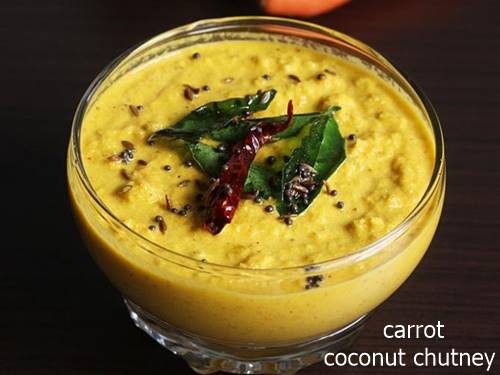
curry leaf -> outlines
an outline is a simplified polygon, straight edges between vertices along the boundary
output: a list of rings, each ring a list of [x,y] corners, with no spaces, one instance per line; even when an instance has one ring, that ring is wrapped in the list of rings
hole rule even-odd
[[[218,175],[220,171],[222,165],[227,159],[227,154],[217,152],[214,148],[206,144],[202,143],[188,143],[188,147],[191,153],[193,159],[203,171],[209,175],[214,177]]]
[[[247,178],[245,182],[244,188],[244,192],[250,194],[257,194],[262,198],[266,199],[274,195],[277,187],[276,186],[275,180],[279,182],[279,180],[274,178],[275,176],[275,172],[267,167],[254,163],[250,166]]]
[[[341,164],[345,159],[345,143],[333,114],[329,113],[316,120],[309,128],[308,134],[303,138],[300,146],[295,149],[289,161],[284,165],[281,178],[281,191],[278,198],[277,208],[279,213],[283,216],[293,214],[298,214],[304,211],[318,195],[323,185],[323,181],[327,179]],[[300,168],[305,165],[312,168],[312,174],[313,184],[309,186],[309,190],[304,199],[304,196],[289,196],[288,194],[294,185],[300,184]],[[303,190],[303,185],[298,187]]]
[[[276,116],[278,117],[273,117],[245,120],[241,120],[238,124],[226,126],[226,127],[208,132],[205,136],[214,140],[222,142],[231,143],[235,142],[241,139],[246,135],[250,128],[260,123],[272,124],[275,123],[281,123],[287,120],[287,116]],[[293,117],[291,125],[286,129],[273,137],[274,140],[279,140],[289,138],[295,136],[301,131],[303,127],[318,119],[326,114],[333,113],[339,110],[340,107],[335,106],[322,113],[318,112],[295,115]]]
[[[249,114],[267,109],[267,108],[276,95],[276,90],[270,90],[266,91],[258,92],[254,95],[248,95],[242,98],[233,98],[221,101],[211,102],[199,107],[171,127],[160,130],[154,133],[148,138],[148,142],[153,143],[158,137],[173,137],[191,141],[199,140],[203,134],[228,126],[233,120]]]
[[[308,124],[309,124],[323,116],[330,116],[341,109],[337,106],[333,106],[328,108],[325,112],[317,113],[305,114],[301,114],[294,117],[291,126],[286,129],[282,132],[277,134],[275,137],[276,140],[279,140],[295,136]]]

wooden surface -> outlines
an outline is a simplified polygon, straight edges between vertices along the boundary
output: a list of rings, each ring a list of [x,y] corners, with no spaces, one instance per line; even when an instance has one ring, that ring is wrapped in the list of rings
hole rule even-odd
[[[260,13],[253,0],[223,0],[178,2],[142,0],[136,2],[122,1],[14,1],[2,3],[0,15],[1,47],[1,145],[3,234],[0,261],[0,373],[55,374],[109,373],[114,374],[190,374],[188,367],[131,325],[119,296],[90,259],[75,229],[67,200],[65,181],[65,155],[71,119],[77,103],[89,83],[105,64],[127,48],[164,30],[201,18]],[[429,346],[435,350],[498,351],[500,342],[500,208],[499,125],[500,95],[500,1],[354,0],[350,5],[312,20],[363,40],[393,60],[420,85],[437,108],[445,131],[448,163],[448,186],[444,213],[436,236],[427,255],[409,281],[376,313],[354,349],[358,351],[395,351],[400,347],[409,352]],[[417,340],[390,341],[382,338],[381,327],[391,323],[432,323],[438,320],[444,322],[446,339],[436,342]],[[365,368],[362,373],[379,374],[481,373],[471,369],[408,369]],[[339,373],[320,364],[305,370],[302,374],[324,374]],[[341,372],[351,374],[361,372],[355,368]],[[500,371],[498,362],[491,373]]]

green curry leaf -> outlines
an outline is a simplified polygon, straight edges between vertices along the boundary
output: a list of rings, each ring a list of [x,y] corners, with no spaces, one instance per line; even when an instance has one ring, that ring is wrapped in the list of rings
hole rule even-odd
[[[208,174],[209,176],[216,177],[219,173],[222,165],[227,159],[227,154],[218,152],[212,147],[204,143],[196,142],[198,143],[188,143],[188,147],[194,161],[197,163],[201,170]]]
[[[206,137],[220,142],[231,143],[235,142],[241,139],[246,135],[250,128],[260,123],[272,124],[275,123],[281,123],[287,120],[287,116],[278,116],[273,117],[245,120],[241,120],[238,124],[226,126],[226,127],[209,132],[205,135]],[[283,131],[277,134],[273,137],[275,141],[292,137],[297,135],[302,129],[306,125],[329,113],[333,113],[339,110],[341,107],[334,106],[323,112],[318,112],[294,115],[291,123],[289,127]]]
[[[247,178],[245,182],[244,188],[244,192],[250,194],[256,194],[261,197],[265,199],[276,195],[276,190],[277,188],[275,180],[279,182],[279,179],[275,179],[275,172],[267,167],[260,165],[254,162],[250,167]]]
[[[290,159],[283,167],[281,179],[281,191],[278,198],[277,208],[280,215],[284,216],[294,214],[298,214],[304,211],[318,195],[323,185],[323,181],[329,178],[332,173],[340,166],[345,159],[346,155],[345,150],[345,143],[334,117],[330,112],[315,121],[309,128],[308,134],[302,140],[301,145],[294,150]],[[287,190],[299,173],[299,167],[304,164],[312,167],[315,172],[313,176],[314,184],[307,195],[307,200],[295,197],[291,198],[287,197]]]
[[[206,133],[229,126],[233,120],[252,113],[265,110],[273,100],[276,94],[276,90],[269,90],[267,91],[258,92],[254,95],[250,95],[240,98],[233,98],[220,101],[211,102],[199,107],[171,127],[160,130],[152,134],[148,139],[148,143],[152,143],[159,137],[180,138],[191,142],[199,140]]]

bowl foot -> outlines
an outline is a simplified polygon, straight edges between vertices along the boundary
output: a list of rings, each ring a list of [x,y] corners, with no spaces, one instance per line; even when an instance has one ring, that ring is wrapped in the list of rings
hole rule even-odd
[[[329,352],[337,352],[345,349],[352,345],[363,328],[368,318],[367,314],[342,328],[303,343],[277,347],[260,348],[226,346],[209,342],[178,329],[150,314],[134,303],[129,300],[125,299],[125,303],[136,326],[145,332],[161,345],[185,360],[194,372],[201,374],[210,374],[222,371],[237,374],[270,374],[291,375],[303,368],[323,360],[323,356]]]

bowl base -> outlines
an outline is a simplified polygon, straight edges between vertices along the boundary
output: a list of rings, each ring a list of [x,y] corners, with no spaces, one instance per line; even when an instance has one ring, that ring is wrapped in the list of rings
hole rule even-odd
[[[125,303],[136,326],[145,332],[162,346],[184,359],[195,372],[201,374],[210,374],[221,371],[237,374],[293,374],[303,368],[322,360],[324,355],[329,352],[337,352],[345,349],[352,345],[367,321],[369,315],[364,315],[346,326],[329,333],[302,343],[284,346],[268,347],[238,347],[212,343],[176,328],[145,311],[139,306],[129,300],[125,299]]]

